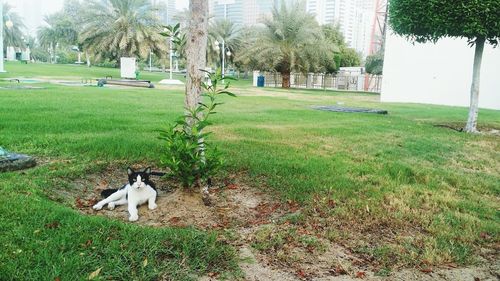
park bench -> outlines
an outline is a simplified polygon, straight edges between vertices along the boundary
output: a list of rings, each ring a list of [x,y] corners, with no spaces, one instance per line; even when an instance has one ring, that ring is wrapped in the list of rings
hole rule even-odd
[[[134,80],[122,79],[118,80],[116,79],[112,79],[112,77],[108,76],[106,78],[100,79],[95,79],[97,80],[97,84],[100,88],[107,84],[112,85],[129,86],[133,87],[137,87],[154,88],[154,84],[152,84],[150,80]]]

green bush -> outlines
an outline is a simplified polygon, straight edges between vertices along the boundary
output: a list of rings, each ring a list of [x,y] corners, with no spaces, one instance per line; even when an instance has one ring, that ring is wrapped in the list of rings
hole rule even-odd
[[[383,74],[384,54],[380,52],[373,55],[367,56],[365,66],[366,72],[370,74],[377,75],[381,75]]]
[[[161,163],[164,167],[169,169],[168,177],[179,180],[184,188],[192,187],[196,185],[200,185],[218,172],[223,164],[222,158],[216,147],[207,143],[207,139],[210,133],[206,131],[207,126],[211,125],[208,119],[212,115],[216,113],[215,108],[223,103],[215,102],[218,96],[224,94],[235,96],[234,94],[228,91],[229,83],[225,85],[223,89],[217,89],[217,86],[223,79],[220,69],[215,73],[209,73],[210,84],[202,83],[205,92],[202,96],[208,99],[208,103],[200,102],[198,106],[193,110],[186,108],[186,113],[165,130],[160,130],[160,139],[165,140],[165,150],[161,158]],[[224,80],[233,80],[229,76]]]

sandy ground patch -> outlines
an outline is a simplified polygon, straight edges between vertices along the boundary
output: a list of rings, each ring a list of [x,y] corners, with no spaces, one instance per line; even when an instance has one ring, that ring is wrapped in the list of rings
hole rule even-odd
[[[297,255],[297,259],[291,262],[285,257],[255,249],[256,237],[262,229],[269,226],[274,227],[274,223],[285,215],[301,211],[295,204],[274,201],[271,196],[256,188],[246,185],[235,175],[210,189],[211,206],[204,206],[200,192],[187,191],[172,188],[169,182],[163,179],[155,178],[159,193],[157,201],[158,209],[150,210],[145,206],[139,207],[139,224],[156,227],[173,226],[193,226],[204,230],[217,229],[225,230],[234,234],[232,238],[223,238],[238,250],[241,269],[244,277],[240,280],[259,281],[284,281],[307,280],[325,281],[330,280],[427,280],[452,281],[500,280],[500,267],[498,263],[466,268],[434,268],[428,272],[412,269],[393,270],[388,277],[375,276],[369,265],[363,262],[345,248],[322,238],[317,237],[326,248],[322,251],[314,251],[296,244],[286,245],[292,249],[284,254]],[[100,193],[103,189],[120,187],[126,180],[126,172],[115,168],[109,168],[103,174],[90,176],[75,182],[75,189],[80,191],[73,195],[74,207],[84,214],[103,216],[128,222],[128,213],[125,205],[118,207],[114,210],[109,210],[105,207],[100,211],[95,211],[91,208],[100,198]],[[217,280],[217,277],[206,277],[199,277],[202,281]]]

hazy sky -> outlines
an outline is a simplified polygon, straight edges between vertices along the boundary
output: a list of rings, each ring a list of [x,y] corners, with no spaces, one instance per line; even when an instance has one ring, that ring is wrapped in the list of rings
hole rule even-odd
[[[176,5],[178,10],[180,10],[187,9],[189,5],[189,0],[177,0]]]
[[[31,35],[35,34],[38,27],[44,24],[43,16],[59,11],[63,6],[64,0],[3,0],[8,3],[23,17],[26,28],[27,33]],[[181,10],[188,8],[189,4],[189,0],[176,0],[176,9]]]
[[[57,10],[61,8],[64,1],[65,0],[30,0],[24,2],[34,2],[32,3],[38,2],[42,2],[47,10]],[[185,8],[188,8],[189,2],[189,0],[177,0],[176,3],[177,9],[181,10]],[[14,5],[20,1],[18,0],[3,0],[5,1],[12,5]]]

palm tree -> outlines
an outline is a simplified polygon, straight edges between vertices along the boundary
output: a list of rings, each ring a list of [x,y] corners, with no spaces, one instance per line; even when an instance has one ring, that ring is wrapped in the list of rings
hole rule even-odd
[[[12,11],[12,7],[7,3],[3,3],[3,13],[4,11],[3,18],[3,38],[4,48],[9,47],[25,47],[24,36],[22,30],[26,28],[21,17],[16,13]],[[9,22],[9,24],[4,24]]]
[[[51,53],[51,57],[55,54],[57,46],[61,45],[68,46],[73,46],[78,44],[78,33],[79,33],[75,19],[71,18],[71,16],[63,12],[59,12],[45,17],[46,26],[43,26],[38,29],[38,39],[41,47],[48,48]]]
[[[215,43],[224,41],[225,48],[224,52],[230,54],[230,56],[226,56],[226,61],[232,61],[240,48],[242,43],[241,30],[233,23],[231,21],[222,19],[223,20],[216,20],[211,22],[209,26],[208,44],[209,48],[208,56],[208,60],[213,63],[214,62],[218,65],[220,64],[221,60],[222,53],[219,46]]]
[[[151,50],[158,56],[163,56],[168,50],[165,38],[160,35],[162,27],[156,13],[156,9],[149,0],[92,0],[83,16],[81,39],[83,47],[95,54],[99,58],[107,58],[119,61],[119,57],[129,57],[134,56],[142,58],[146,58],[149,54]]]
[[[55,52],[55,48],[57,45],[60,38],[55,28],[48,26],[44,26],[39,28],[37,33],[38,41],[41,47],[49,50],[50,58],[50,63],[54,63],[53,57],[54,57]]]
[[[321,28],[316,21],[313,15],[306,12],[301,2],[293,2],[289,8],[283,0],[280,7],[274,7],[272,11],[272,16],[263,20],[264,28],[258,31],[256,39],[249,43],[251,46],[244,56],[249,60],[252,58],[258,60],[262,66],[278,71],[282,74],[282,88],[290,88],[290,75],[292,71],[298,71],[305,72],[322,70],[322,60],[327,59],[333,59],[333,46],[325,41]]]

